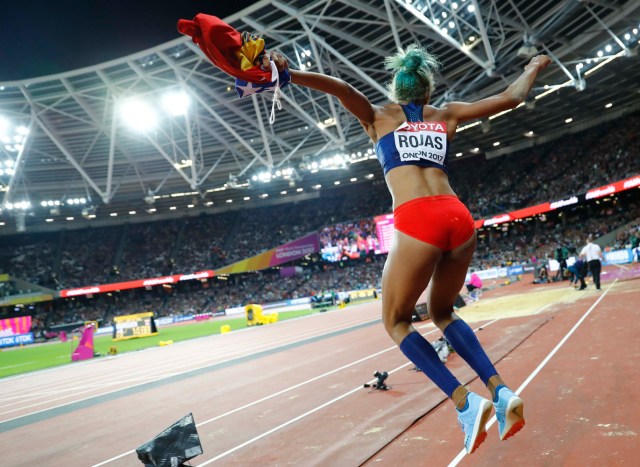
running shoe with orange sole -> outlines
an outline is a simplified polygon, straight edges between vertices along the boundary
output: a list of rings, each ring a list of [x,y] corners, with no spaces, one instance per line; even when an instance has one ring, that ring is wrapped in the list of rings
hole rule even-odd
[[[485,425],[491,414],[491,402],[470,391],[467,396],[468,407],[462,412],[458,411],[458,422],[465,435],[464,445],[467,453],[472,454],[485,440],[487,436]]]
[[[502,387],[498,392],[498,400],[494,403],[498,425],[500,439],[504,441],[519,432],[525,426],[525,420],[523,414],[523,401],[507,387]]]

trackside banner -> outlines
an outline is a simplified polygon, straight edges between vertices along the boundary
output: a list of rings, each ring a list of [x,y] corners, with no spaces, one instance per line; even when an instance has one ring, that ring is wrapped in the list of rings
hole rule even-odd
[[[234,274],[260,270],[286,263],[298,259],[302,258],[310,254],[320,251],[320,245],[318,233],[312,233],[275,248],[241,261],[232,264],[216,270],[216,275],[225,274]]]
[[[634,260],[634,253],[632,249],[628,248],[628,249],[615,250],[606,252],[604,252],[605,264],[609,265],[612,264],[621,264],[632,263]]]
[[[131,281],[82,287],[73,289],[60,290],[60,297],[64,298],[69,297],[101,293],[153,286],[157,285],[170,284],[188,280],[209,278],[214,276],[215,272],[211,269],[190,274],[180,274],[168,276]]]
[[[31,324],[31,316],[22,316],[22,317],[3,319],[0,320],[0,348],[30,344],[34,343],[34,334],[30,332]]]
[[[9,347],[28,344],[34,344],[34,336],[32,332],[30,332],[25,334],[21,334],[11,335],[0,337],[0,348]]]
[[[5,336],[24,334],[29,333],[31,328],[32,320],[31,316],[22,316],[20,317],[12,318],[0,319],[0,336],[4,337]]]

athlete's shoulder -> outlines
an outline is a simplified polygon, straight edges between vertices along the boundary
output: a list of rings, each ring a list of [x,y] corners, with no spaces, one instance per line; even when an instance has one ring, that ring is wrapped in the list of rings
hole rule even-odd
[[[402,114],[402,107],[400,104],[393,102],[389,102],[373,107],[381,114],[388,114],[390,115],[399,113]]]
[[[425,105],[423,111],[423,116],[425,121],[445,121],[448,119],[447,114],[448,116],[446,107],[441,108],[430,105]]]

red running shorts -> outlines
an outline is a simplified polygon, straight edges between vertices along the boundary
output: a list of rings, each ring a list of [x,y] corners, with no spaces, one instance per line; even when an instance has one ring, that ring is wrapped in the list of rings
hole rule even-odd
[[[435,246],[446,252],[453,250],[467,241],[475,232],[474,221],[469,211],[459,198],[453,195],[436,195],[413,199],[398,206],[394,211],[394,227],[399,231],[413,238]]]

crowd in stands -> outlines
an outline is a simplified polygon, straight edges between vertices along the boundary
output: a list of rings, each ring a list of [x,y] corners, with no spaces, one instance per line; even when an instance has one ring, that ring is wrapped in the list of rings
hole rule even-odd
[[[526,221],[499,225],[494,228],[480,231],[478,238],[478,246],[471,265],[476,269],[485,269],[489,267],[534,263],[551,255],[559,247],[566,247],[577,251],[586,244],[587,235],[592,234],[596,237],[601,237],[616,229],[640,219],[640,200],[634,193],[625,195],[621,195],[618,200],[605,202],[587,207],[565,210],[561,216],[551,215]],[[638,235],[637,227],[629,226],[607,245],[608,249],[631,248],[637,247]]]
[[[640,174],[640,115],[632,115],[625,118],[601,124],[594,128],[576,134],[568,135],[534,148],[517,152],[510,155],[487,160],[483,163],[474,162],[457,170],[455,164],[450,171],[451,184],[476,218],[483,218],[548,201],[562,199],[614,181]]]
[[[136,289],[87,297],[78,297],[46,303],[36,307],[37,312],[33,324],[34,329],[44,330],[45,326],[83,323],[87,321],[98,321],[104,324],[112,322],[114,316],[153,311],[156,317],[170,316],[174,317],[204,313],[221,313],[228,308],[241,307],[248,303],[267,303],[311,296],[329,291],[343,291],[379,288],[384,258],[380,256],[344,263],[323,263],[316,254],[314,266],[303,270],[300,274],[288,277],[281,277],[277,270],[258,272],[199,280],[194,280],[172,285],[158,286],[148,289]]]
[[[640,246],[640,222],[635,221],[637,222],[633,222],[617,233],[615,240],[611,247],[613,249],[630,248],[634,250]]]
[[[30,282],[57,290],[66,288],[215,269],[233,263],[313,232],[319,232],[323,247],[342,251],[331,258],[345,261],[334,264],[315,257],[317,264],[292,277],[282,278],[273,271],[212,280],[160,291],[145,291],[86,299],[57,301],[48,322],[66,322],[109,317],[146,308],[157,310],[161,314],[189,313],[238,305],[252,301],[264,302],[311,295],[324,289],[378,286],[384,257],[369,254],[378,247],[373,216],[391,212],[391,197],[379,176],[377,181],[322,191],[320,197],[291,204],[281,204],[163,221],[47,233],[4,236],[0,245],[0,270]],[[640,115],[631,115],[577,134],[567,135],[543,145],[509,155],[486,160],[479,155],[469,163],[452,161],[450,172],[452,185],[477,219],[548,201],[562,199],[611,182],[640,174]],[[561,215],[551,215],[481,230],[473,267],[480,269],[492,266],[535,262],[552,254],[558,246],[582,247],[588,233],[600,236],[626,224],[610,243],[611,248],[638,244],[640,211],[636,188],[618,199],[563,210]]]

